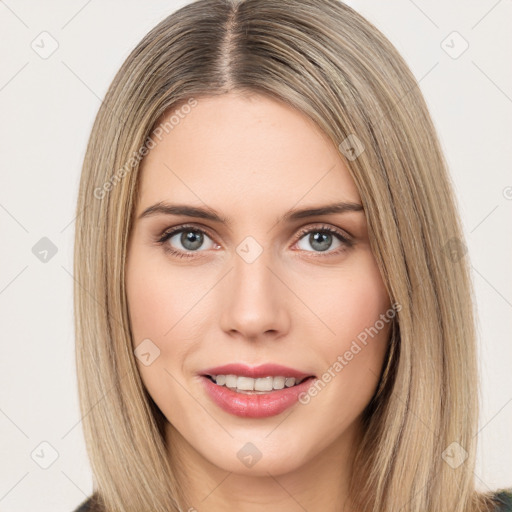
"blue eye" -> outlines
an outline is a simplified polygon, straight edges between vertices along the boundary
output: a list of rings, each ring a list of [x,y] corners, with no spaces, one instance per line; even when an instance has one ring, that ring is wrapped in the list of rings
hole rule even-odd
[[[165,251],[173,256],[181,258],[194,257],[194,253],[203,252],[199,250],[203,245],[206,240],[210,240],[210,249],[219,247],[211,238],[206,231],[196,226],[181,225],[166,231],[160,237],[157,242],[162,245]],[[305,251],[314,253],[318,256],[324,256],[323,253],[327,256],[337,255],[353,246],[353,241],[345,235],[342,231],[330,226],[322,225],[322,226],[309,228],[302,230],[296,235],[295,240],[298,244],[303,239],[308,241],[310,245],[315,250],[311,251],[301,248],[300,249]],[[177,249],[169,243],[174,237],[181,245],[184,249]],[[335,251],[329,250],[331,248],[333,241],[338,241],[338,246]]]
[[[338,230],[329,226],[323,226],[319,228],[309,228],[298,233],[299,243],[303,239],[307,240],[311,247],[316,248],[316,252],[325,252],[330,249],[334,240],[339,243],[338,248],[342,250],[346,249],[352,246],[352,242]],[[330,251],[329,255],[334,253],[339,254],[339,250],[335,251]]]
[[[169,231],[165,232],[158,241],[163,245],[164,250],[177,257],[190,257],[191,255],[186,252],[201,252],[196,250],[203,244],[206,235],[211,241],[211,239],[205,231],[199,228],[191,226],[179,226]],[[178,239],[185,251],[175,249],[166,243],[179,234],[180,236],[176,238]]]

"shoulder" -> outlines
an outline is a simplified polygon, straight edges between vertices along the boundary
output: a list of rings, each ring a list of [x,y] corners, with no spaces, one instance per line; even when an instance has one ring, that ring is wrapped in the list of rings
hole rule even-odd
[[[512,512],[512,488],[508,489],[497,491],[493,497],[493,498],[497,505],[496,512]]]
[[[512,512],[512,488],[510,489],[500,490],[494,494],[493,499],[496,503],[495,512]],[[81,503],[73,512],[96,512],[97,508],[95,507],[94,498],[94,494]]]
[[[91,496],[81,503],[73,512],[93,512],[98,509],[94,509],[94,504],[93,500],[94,496]]]

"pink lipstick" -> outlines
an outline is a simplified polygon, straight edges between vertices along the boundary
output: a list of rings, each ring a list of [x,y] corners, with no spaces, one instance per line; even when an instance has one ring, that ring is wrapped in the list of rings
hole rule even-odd
[[[229,364],[206,369],[200,372],[202,382],[208,395],[220,408],[229,413],[240,417],[261,418],[278,415],[296,403],[300,394],[306,392],[316,377],[309,373],[275,364],[266,364],[255,367],[251,367],[243,364]]]

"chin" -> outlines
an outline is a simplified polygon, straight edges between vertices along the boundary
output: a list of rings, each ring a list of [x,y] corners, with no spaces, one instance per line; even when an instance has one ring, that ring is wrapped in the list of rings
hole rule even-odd
[[[294,472],[301,468],[304,462],[296,458],[296,454],[291,454],[281,450],[280,453],[262,454],[260,459],[256,461],[244,463],[238,457],[236,451],[234,456],[227,458],[224,452],[213,455],[209,460],[213,464],[219,468],[226,471],[243,476],[260,477],[276,476]]]

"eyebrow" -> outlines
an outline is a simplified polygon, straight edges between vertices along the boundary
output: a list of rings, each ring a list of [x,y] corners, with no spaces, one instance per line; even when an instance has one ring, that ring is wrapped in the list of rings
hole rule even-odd
[[[230,227],[231,221],[227,218],[222,216],[215,210],[209,207],[203,208],[180,204],[172,204],[162,201],[147,208],[139,215],[138,220],[148,217],[160,214],[167,215],[177,215],[200,218],[224,224]],[[339,214],[349,212],[364,212],[363,205],[352,202],[338,202],[330,204],[299,209],[292,209],[277,219],[275,223],[286,222],[290,222],[301,219],[332,214]]]

